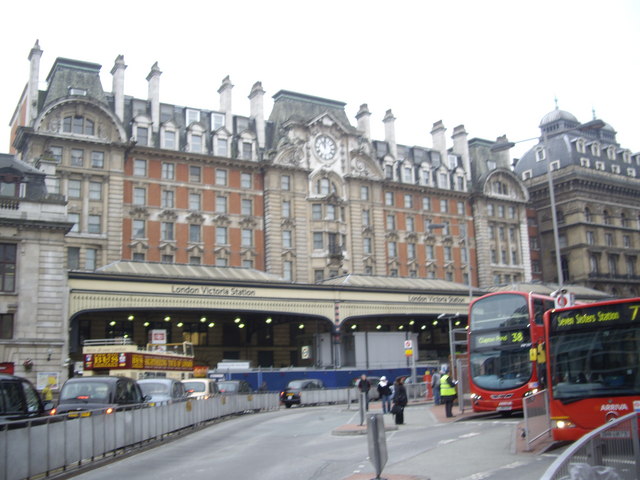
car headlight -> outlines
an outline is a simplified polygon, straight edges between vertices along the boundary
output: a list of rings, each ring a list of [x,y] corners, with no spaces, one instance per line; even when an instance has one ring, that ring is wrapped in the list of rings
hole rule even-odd
[[[559,429],[575,428],[576,425],[567,419],[554,419],[552,420],[554,428]]]

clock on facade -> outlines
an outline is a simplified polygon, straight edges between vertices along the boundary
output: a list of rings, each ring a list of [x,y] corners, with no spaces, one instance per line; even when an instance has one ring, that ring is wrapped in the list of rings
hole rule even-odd
[[[326,160],[331,160],[335,156],[336,150],[336,145],[335,141],[331,138],[325,135],[319,135],[315,141],[315,151],[319,158]]]

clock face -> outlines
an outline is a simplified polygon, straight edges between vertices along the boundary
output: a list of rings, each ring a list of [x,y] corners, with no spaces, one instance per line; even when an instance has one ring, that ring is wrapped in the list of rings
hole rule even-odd
[[[319,158],[324,160],[328,160],[332,159],[335,155],[336,151],[336,144],[334,140],[329,137],[325,135],[321,135],[316,138],[315,143],[315,151]]]

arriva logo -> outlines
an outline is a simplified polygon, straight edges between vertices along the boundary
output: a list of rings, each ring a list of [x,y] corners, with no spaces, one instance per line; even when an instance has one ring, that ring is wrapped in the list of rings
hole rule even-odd
[[[629,407],[625,404],[604,404],[602,405],[601,406],[600,411],[620,411],[629,410]]]

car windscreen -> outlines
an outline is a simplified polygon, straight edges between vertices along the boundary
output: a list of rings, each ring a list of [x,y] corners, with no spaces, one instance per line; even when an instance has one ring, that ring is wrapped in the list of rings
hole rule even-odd
[[[169,395],[169,385],[164,383],[158,382],[140,382],[139,385],[144,395],[164,394]]]
[[[63,387],[60,394],[60,402],[73,403],[109,403],[109,387],[106,383],[98,381],[84,381],[80,382],[66,383]]]
[[[302,389],[304,385],[305,382],[301,380],[293,380],[295,381],[290,381],[287,388],[296,389]]]
[[[192,392],[205,392],[205,385],[207,385],[203,382],[183,382],[186,390],[191,393]]]

